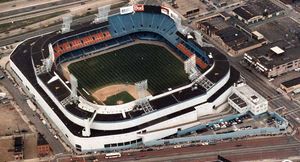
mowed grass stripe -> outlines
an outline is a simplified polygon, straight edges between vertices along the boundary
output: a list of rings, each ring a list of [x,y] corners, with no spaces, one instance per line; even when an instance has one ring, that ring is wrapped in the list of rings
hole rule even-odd
[[[174,56],[166,49],[156,45],[142,44],[138,44],[117,50],[91,58],[74,63],[69,65],[69,70],[78,80],[79,86],[84,88],[89,91],[93,92],[98,89],[113,84],[127,84],[125,83],[133,84],[144,79],[148,79],[149,89],[150,93],[159,93],[166,90],[171,87],[176,87],[189,82],[188,77],[184,70],[184,64]]]

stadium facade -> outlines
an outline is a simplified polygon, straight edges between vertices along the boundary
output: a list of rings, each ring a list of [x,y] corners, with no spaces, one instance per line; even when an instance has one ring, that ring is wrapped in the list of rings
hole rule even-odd
[[[104,22],[76,28],[72,31],[63,34],[56,32],[46,34],[27,39],[19,44],[12,53],[10,57],[10,65],[17,77],[31,94],[33,99],[41,108],[46,115],[55,125],[59,129],[61,138],[78,151],[86,152],[100,150],[115,150],[128,148],[175,134],[179,131],[195,126],[199,117],[217,112],[217,107],[224,103],[232,92],[232,87],[239,78],[239,72],[229,65],[227,58],[213,47],[200,47],[194,40],[187,37],[186,33],[181,33],[175,21],[178,16],[175,12],[165,7],[159,6],[135,5],[121,8],[119,14],[111,16]],[[136,39],[151,41],[161,41],[177,51],[178,55],[184,59],[190,58],[194,53],[197,57],[197,65],[202,74],[189,84],[156,95],[146,96],[148,109],[134,101],[125,104],[109,106],[95,104],[81,96],[73,93],[71,84],[59,74],[59,64],[76,59],[125,44],[132,43]]]

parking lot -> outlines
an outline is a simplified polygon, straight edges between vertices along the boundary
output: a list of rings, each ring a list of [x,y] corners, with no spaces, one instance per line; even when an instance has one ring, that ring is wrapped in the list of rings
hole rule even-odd
[[[224,119],[219,119],[218,122],[211,123],[206,125],[206,128],[192,132],[186,135],[187,136],[206,135],[212,135],[230,133],[244,130],[260,128],[271,127],[275,127],[277,123],[277,122],[274,117],[273,119],[270,115],[266,114],[259,118],[252,118],[252,116],[248,114],[247,114],[237,118],[227,121],[222,120]]]

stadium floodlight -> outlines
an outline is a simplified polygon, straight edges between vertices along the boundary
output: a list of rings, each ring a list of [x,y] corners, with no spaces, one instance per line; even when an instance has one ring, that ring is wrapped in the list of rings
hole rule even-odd
[[[147,113],[152,112],[153,110],[152,106],[150,105],[149,101],[146,97],[146,92],[148,88],[148,84],[147,80],[145,80],[135,83],[135,87],[139,97],[136,102],[138,106],[139,104],[146,114]]]
[[[91,134],[90,127],[91,125],[89,117],[88,119],[84,119],[84,129],[82,131],[82,135],[86,137],[89,137]]]
[[[70,82],[71,86],[72,96],[76,99],[78,96],[77,95],[78,81],[76,77],[72,74],[70,74]]]
[[[54,51],[52,43],[50,43],[48,44],[49,54],[49,58],[53,63],[55,59]]]
[[[175,23],[178,30],[178,31],[184,35],[188,35],[187,34],[191,29],[189,27],[182,25],[182,21],[180,17],[178,16],[174,18]]]
[[[51,61],[49,57],[45,59],[43,59],[41,60],[43,64],[41,65],[43,66],[35,67],[35,72],[37,75],[42,74],[48,72],[50,72],[52,67],[53,62]]]
[[[146,92],[148,88],[148,84],[147,79],[136,83],[135,82],[135,87],[138,94],[139,99],[145,98],[146,96]]]
[[[184,65],[185,71],[188,75],[189,73],[189,79],[192,81],[198,78],[201,74],[197,67],[196,62],[196,55],[192,55],[192,56],[185,61],[184,60]]]
[[[196,57],[197,56],[193,55],[191,57],[184,61],[184,65],[185,71],[186,73],[190,73],[191,72],[194,67],[195,69],[196,63]]]
[[[52,67],[53,62],[50,58],[46,58],[48,59],[45,59],[43,63],[45,67],[46,72],[50,72]]]
[[[72,21],[72,15],[70,14],[66,14],[68,15],[63,16],[63,21],[62,28],[61,29],[62,33],[66,33],[70,31],[70,29]]]
[[[203,41],[203,36],[201,32],[200,34],[200,32],[195,30],[194,32],[196,39],[197,43],[202,47],[215,47],[211,44],[207,43]]]
[[[107,6],[99,7],[98,10],[98,14],[96,14],[96,19],[95,17],[94,23],[99,23],[104,22],[108,20],[108,15],[110,11],[111,7],[111,5],[105,5]]]
[[[82,131],[82,135],[86,137],[89,137],[91,134],[90,128],[97,114],[98,114],[96,110],[93,112],[93,114],[92,118],[90,118],[84,119],[84,129]]]

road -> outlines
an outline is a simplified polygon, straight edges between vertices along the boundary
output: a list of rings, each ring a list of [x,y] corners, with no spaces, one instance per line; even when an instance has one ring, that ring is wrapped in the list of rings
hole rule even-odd
[[[217,155],[221,155],[233,161],[252,160],[259,160],[267,158],[286,158],[290,156],[300,156],[299,147],[300,143],[290,136],[282,136],[280,137],[272,137],[252,139],[225,141],[218,143],[215,145],[209,145],[205,146],[193,144],[193,145],[180,148],[175,148],[168,146],[163,146],[162,148],[156,147],[152,147],[153,151],[147,151],[123,152],[121,158],[113,159],[105,159],[103,154],[101,155],[96,155],[82,156],[72,157],[73,160],[77,160],[79,162],[83,162],[88,160],[97,159],[101,161],[157,161],[215,161],[217,156]],[[65,162],[70,161],[70,157],[57,157],[53,161]],[[280,154],[277,153],[280,151]]]
[[[300,104],[287,98],[286,96],[277,91],[273,85],[269,82],[267,78],[258,73],[254,70],[250,70],[246,68],[240,63],[243,57],[230,57],[229,55],[228,59],[231,65],[237,69],[245,79],[247,84],[264,97],[269,100],[269,107],[271,108],[271,112],[279,108],[284,107],[285,107],[286,111],[292,111],[290,112],[296,111],[296,112],[286,115],[286,118],[294,125],[292,126],[300,127],[300,120],[296,120],[298,118],[300,119],[300,111],[297,111],[296,110],[300,109]],[[214,45],[217,49],[225,55],[228,56],[227,52],[215,41],[208,36],[204,34],[204,38]]]
[[[21,16],[32,13],[36,13],[53,9],[60,7],[66,7],[71,5],[78,4],[80,5],[82,2],[86,2],[88,0],[66,0],[64,1],[43,2],[37,2],[33,3],[28,6],[24,5],[24,7],[14,8],[16,7],[9,7],[10,5],[3,6],[4,4],[1,6],[9,10],[4,10],[0,11],[1,14],[0,19],[1,20],[18,16]],[[21,5],[16,5],[19,6],[23,6]]]
[[[56,24],[58,25],[51,26],[37,30],[29,32],[19,35],[18,35],[3,39],[0,39],[0,47],[3,46],[11,44],[22,41],[28,38],[47,33],[60,30],[62,26],[62,24]],[[92,22],[94,20],[95,16],[96,15],[91,15],[83,17],[73,20],[73,21],[71,25],[73,26],[83,24],[88,22]],[[112,10],[111,10],[110,14],[116,14],[118,11],[119,13],[119,8],[117,8]],[[71,28],[72,30],[72,27]]]
[[[299,109],[300,107],[298,103],[289,99],[284,95],[277,91],[266,78],[260,74],[259,74],[255,71],[254,70],[250,71],[239,63],[241,59],[229,57],[229,60],[232,66],[239,70],[241,74],[245,79],[247,84],[256,91],[264,97],[269,100],[269,106],[271,109],[271,111],[277,110],[278,108],[285,107],[286,112],[287,111],[294,111]],[[299,127],[300,125],[300,121],[299,121],[295,119],[300,118],[300,111],[294,113],[292,113],[286,116],[286,118],[296,126]]]
[[[255,156],[261,155],[259,156],[261,159],[270,158],[278,158],[276,157],[268,157],[265,155],[271,152],[272,153],[277,153],[283,150],[294,152],[292,151],[297,151],[300,146],[299,142],[294,144],[290,144],[280,145],[271,146],[273,145],[267,146],[250,148],[236,149],[226,150],[211,152],[203,153],[199,153],[183,154],[179,152],[175,155],[164,157],[154,157],[146,159],[140,158],[142,159],[137,159],[141,162],[158,161],[167,161],[174,160],[178,161],[183,160],[195,160],[199,159],[203,160],[207,158],[210,158],[217,157],[217,155],[223,155],[227,157],[233,157],[231,156],[241,155],[245,156],[250,155],[257,155]],[[135,161],[135,159],[133,160],[125,160],[122,162],[131,162]],[[287,157],[283,157],[281,158],[285,158]]]
[[[14,100],[20,108],[22,111],[27,117],[35,126],[38,131],[39,132],[44,135],[45,139],[47,140],[51,147],[54,153],[54,154],[63,153],[65,152],[65,149],[63,145],[56,139],[54,137],[47,127],[45,126],[36,114],[28,105],[26,101],[26,96],[21,95],[21,94],[17,88],[14,85],[11,80],[8,79],[8,77],[3,78],[0,82],[8,91],[14,99]],[[5,75],[1,69],[0,71],[0,75]]]
[[[51,26],[34,31],[30,32],[15,36],[0,40],[0,47],[3,46],[18,42],[22,41],[28,38],[47,33],[55,31],[60,30],[62,26],[62,24],[56,24],[58,25]],[[95,17],[95,15],[90,15],[85,17],[84,17],[77,19],[76,19],[72,22],[72,26],[74,25],[78,25],[84,23],[93,21],[93,20]]]

